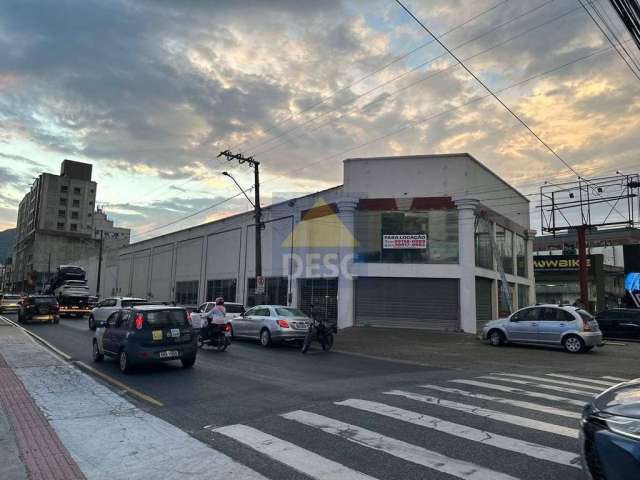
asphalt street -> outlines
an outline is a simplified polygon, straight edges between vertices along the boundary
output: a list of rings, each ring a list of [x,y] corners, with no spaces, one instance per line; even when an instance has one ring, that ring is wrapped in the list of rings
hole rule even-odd
[[[578,463],[577,430],[582,403],[617,380],[576,369],[575,373],[556,372],[541,365],[539,372],[523,371],[507,366],[501,371],[480,366],[463,369],[434,368],[317,350],[304,357],[297,348],[281,347],[266,349],[253,343],[234,341],[227,351],[201,350],[194,369],[182,369],[178,363],[140,369],[128,375],[121,374],[115,359],[93,365],[91,358],[91,334],[85,320],[62,319],[59,325],[30,325],[26,327],[72,357],[72,361],[81,361],[154,399],[162,405],[135,400],[140,406],[270,479],[315,478],[445,479],[456,478],[495,480],[512,478],[531,479],[582,479]],[[567,355],[551,350],[549,355]]]

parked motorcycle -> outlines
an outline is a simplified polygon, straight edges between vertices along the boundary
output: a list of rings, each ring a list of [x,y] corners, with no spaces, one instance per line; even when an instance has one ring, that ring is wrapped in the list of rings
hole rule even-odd
[[[198,341],[199,347],[203,347],[204,345],[208,345],[214,347],[219,351],[224,351],[231,344],[231,333],[232,329],[230,321],[223,325],[219,324],[213,324],[205,326],[199,331]]]
[[[323,351],[328,351],[332,348],[334,341],[334,334],[337,333],[337,327],[333,324],[328,324],[324,321],[313,319],[305,337],[302,348],[302,352],[303,354],[307,352],[311,344],[315,340],[321,344]]]

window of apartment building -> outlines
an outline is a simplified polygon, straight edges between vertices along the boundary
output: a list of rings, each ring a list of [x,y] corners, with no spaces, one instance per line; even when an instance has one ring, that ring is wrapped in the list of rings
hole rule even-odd
[[[497,254],[502,263],[502,267],[505,273],[514,274],[513,249],[513,232],[501,226],[496,225],[496,240]]]
[[[76,231],[78,230],[78,226],[79,225],[71,223],[73,224],[70,224],[70,231]]]
[[[198,302],[198,291],[199,281],[182,281],[180,282],[176,282],[175,295],[175,300],[177,304],[184,305],[196,305]]]
[[[75,187],[74,186],[73,193],[77,195],[81,194],[81,188],[77,187]]]
[[[88,217],[92,217],[92,213],[88,213],[87,217],[88,215]]]
[[[62,217],[62,218],[66,217],[66,211],[61,209],[62,210],[58,210],[58,217]]]
[[[207,290],[206,301],[214,301],[218,297],[223,297],[226,301],[235,302],[236,296],[236,279],[225,279],[221,280],[207,280]]]
[[[74,219],[78,219],[79,217],[79,213],[76,211],[72,211],[71,214],[71,218]]]
[[[498,314],[500,318],[509,316],[513,311],[513,298],[515,284],[511,283],[507,283],[508,287],[503,289],[503,284],[500,280],[497,282],[498,290]]]
[[[87,230],[91,230],[92,228],[92,226],[90,225],[88,225],[86,226]]]
[[[411,263],[418,264],[422,263],[449,264],[458,262],[458,214],[456,209],[445,209],[441,210],[415,211],[402,212],[394,211],[356,211],[356,238],[358,243],[356,249],[356,262],[385,263]],[[399,235],[417,235],[426,236],[426,248],[384,248],[384,240]]]
[[[78,199],[74,199],[73,202],[72,206],[77,208],[80,207],[80,201]]]
[[[489,269],[493,269],[493,257],[491,243],[491,224],[488,220],[478,217],[476,218],[475,233],[475,258],[476,266]]]
[[[92,189],[94,188],[90,189],[90,193],[93,194],[94,193],[94,189]]]
[[[60,188],[60,193],[68,193],[68,186],[64,185],[63,184]]]
[[[58,222],[57,225],[57,229],[60,230],[64,230],[65,226],[65,223],[63,222]]]
[[[68,205],[67,204],[67,199],[65,198],[60,198],[59,201],[59,205],[64,206]]]

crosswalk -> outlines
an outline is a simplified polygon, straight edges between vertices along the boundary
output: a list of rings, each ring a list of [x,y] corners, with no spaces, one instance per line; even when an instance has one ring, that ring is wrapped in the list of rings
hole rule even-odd
[[[468,378],[457,378],[370,393],[364,396],[319,403],[310,408],[285,412],[252,425],[238,424],[209,428],[214,446],[220,444],[228,455],[269,477],[269,465],[277,465],[279,476],[290,470],[292,478],[311,478],[320,480],[385,479],[423,478],[427,479],[504,480],[550,478],[582,479],[579,455],[578,432],[581,407],[594,395],[626,379],[608,376],[596,378],[555,373],[531,375],[502,372],[495,372]]]

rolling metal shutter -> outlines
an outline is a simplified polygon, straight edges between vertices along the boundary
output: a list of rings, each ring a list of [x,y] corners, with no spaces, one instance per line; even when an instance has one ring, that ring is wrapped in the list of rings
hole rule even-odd
[[[359,277],[355,282],[355,325],[362,326],[397,327],[442,330],[459,330],[459,287],[457,279]]]
[[[492,319],[493,314],[492,301],[492,280],[480,277],[476,277],[475,289],[476,293],[476,318],[477,332],[480,332],[485,324]]]
[[[299,308],[309,316],[312,312],[311,306],[315,304],[324,320],[333,323],[337,323],[337,304],[338,282],[338,278],[316,278],[312,279],[299,279],[300,292],[299,301]]]

